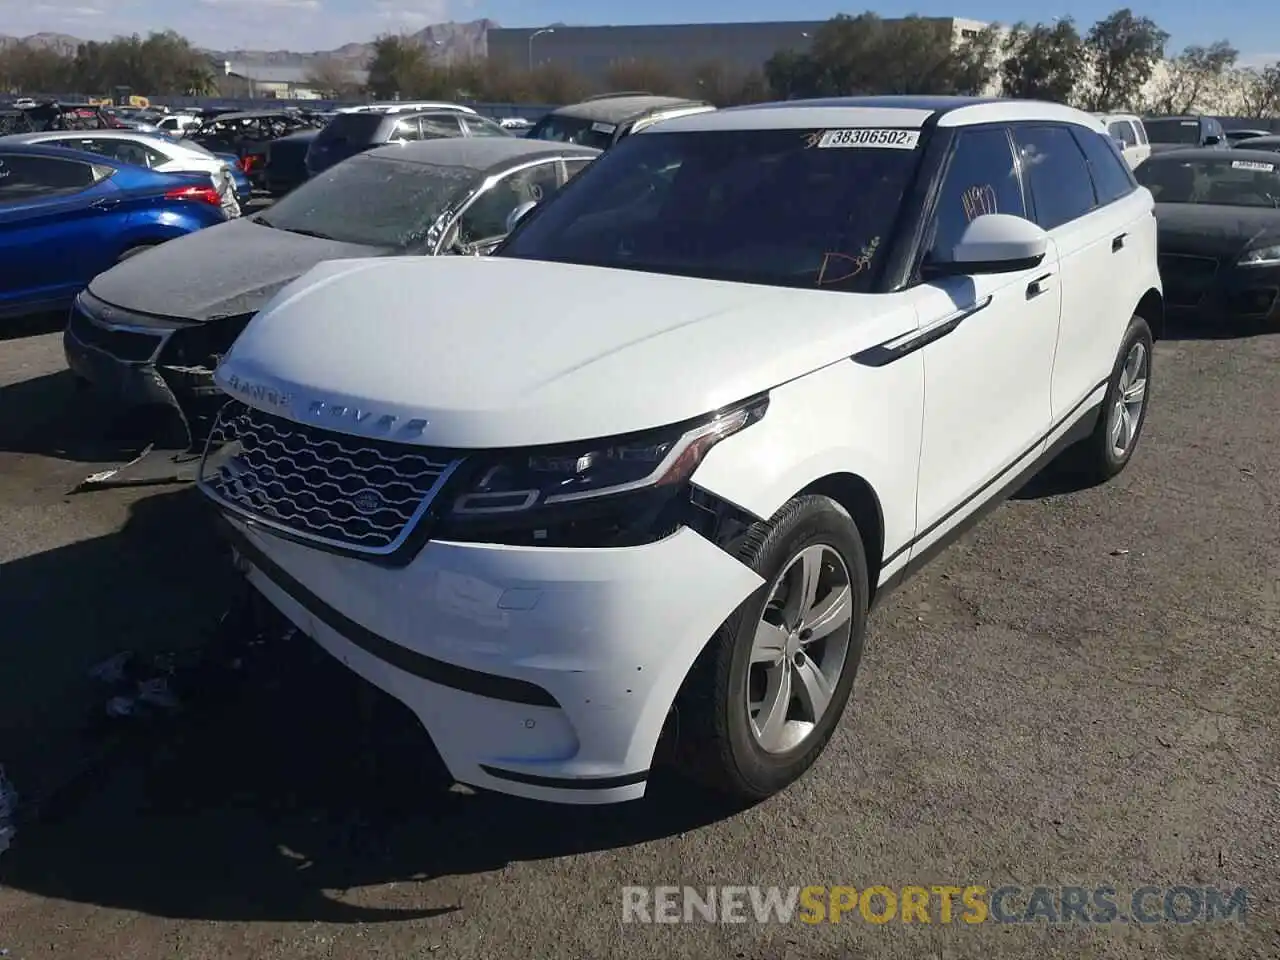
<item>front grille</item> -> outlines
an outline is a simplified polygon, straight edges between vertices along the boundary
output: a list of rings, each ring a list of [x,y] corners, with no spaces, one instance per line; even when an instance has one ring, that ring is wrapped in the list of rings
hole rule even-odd
[[[162,336],[127,330],[110,329],[93,323],[78,304],[72,308],[68,324],[70,333],[82,344],[102,350],[120,360],[128,362],[144,362],[151,358],[162,341]]]
[[[1167,301],[1174,306],[1198,306],[1216,276],[1220,265],[1217,260],[1207,257],[1178,254],[1160,254],[1157,259]]]
[[[230,400],[222,409],[213,428],[198,477],[202,492],[233,512],[299,537],[347,550],[380,555],[392,554],[403,544],[459,461],[438,450],[361,438],[287,420]]]

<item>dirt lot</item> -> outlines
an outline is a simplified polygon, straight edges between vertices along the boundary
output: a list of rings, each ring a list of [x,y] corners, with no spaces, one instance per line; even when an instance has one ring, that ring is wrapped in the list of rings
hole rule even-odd
[[[999,511],[875,617],[854,704],[818,769],[784,796],[729,818],[707,799],[661,783],[650,800],[627,808],[561,810],[448,790],[417,732],[379,710],[373,751],[349,679],[300,640],[263,647],[240,680],[212,673],[181,716],[138,741],[23,832],[0,861],[0,946],[10,958],[428,957],[960,958],[964,957],[1280,957],[1280,535],[1280,335],[1227,339],[1174,338],[1158,347],[1154,404],[1141,452],[1122,478],[1105,488],[1063,493],[1050,478]],[[66,495],[82,476],[122,456],[100,407],[73,393],[53,334],[0,341],[0,752],[22,791],[81,749],[89,664],[119,649],[177,649],[202,643],[233,589],[190,489],[165,487]],[[1249,887],[1246,923],[1077,926],[868,923],[854,915],[837,925],[623,925],[622,885],[751,885],[1111,885],[1124,892],[1144,884]]]

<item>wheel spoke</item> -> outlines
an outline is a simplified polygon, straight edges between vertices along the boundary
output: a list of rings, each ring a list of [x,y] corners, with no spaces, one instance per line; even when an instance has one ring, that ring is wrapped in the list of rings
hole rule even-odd
[[[752,722],[759,742],[765,750],[776,751],[781,745],[786,725],[789,708],[792,696],[792,669],[789,664],[784,663],[768,672],[766,690],[758,713]]]
[[[1127,450],[1133,435],[1133,419],[1127,407],[1122,407],[1121,412],[1122,436],[1122,440],[1120,444],[1120,449]]]
[[[1145,399],[1146,381],[1145,377],[1131,382],[1123,391],[1124,402],[1128,405],[1139,404]]]
[[[800,654],[793,668],[798,681],[797,693],[811,720],[816,724],[822,719],[833,696],[833,689],[827,678],[812,658],[805,654]]]
[[[801,572],[801,602],[798,622],[802,622],[809,617],[816,604],[823,566],[824,548],[820,546],[812,546],[803,551],[800,558]]]
[[[1111,441],[1114,448],[1122,449],[1121,435],[1124,428],[1124,407],[1122,403],[1118,404],[1113,414],[1113,423],[1111,427]]]
[[[826,636],[849,621],[852,615],[852,591],[848,585],[832,589],[819,603],[809,610],[801,624],[806,633],[802,641],[807,644],[820,639]]]
[[[751,655],[751,664],[775,662],[784,654],[788,635],[784,629],[776,625],[761,621],[756,630]]]

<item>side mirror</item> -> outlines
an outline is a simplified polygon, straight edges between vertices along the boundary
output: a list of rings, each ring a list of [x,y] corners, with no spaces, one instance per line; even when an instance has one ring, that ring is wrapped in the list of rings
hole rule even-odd
[[[1118,138],[1112,138],[1113,142],[1118,150],[1123,154],[1123,153],[1126,148],[1126,143],[1122,139]]]
[[[514,230],[520,221],[537,205],[537,201],[527,201],[517,206],[509,215],[506,222],[506,231],[509,233]]]
[[[1209,135],[1204,138],[1204,145],[1210,147],[1219,145],[1221,142],[1221,138],[1216,135]]]
[[[976,217],[966,228],[954,250],[951,262],[929,264],[928,272],[938,275],[963,275],[1013,273],[1034,268],[1044,260],[1048,245],[1048,235],[1041,227],[1022,217],[1005,214],[987,214]]]

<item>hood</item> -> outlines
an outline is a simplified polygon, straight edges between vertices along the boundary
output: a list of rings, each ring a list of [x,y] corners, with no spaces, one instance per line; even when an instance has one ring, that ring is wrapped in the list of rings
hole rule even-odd
[[[1221,258],[1234,256],[1246,249],[1272,239],[1280,243],[1280,209],[1224,206],[1203,204],[1157,204],[1155,208],[1158,225],[1159,250]]]
[[[220,387],[249,403],[268,395],[279,413],[306,422],[315,402],[365,413],[331,423],[335,430],[451,448],[513,447],[591,439],[674,423],[712,412],[917,327],[915,312],[900,299],[820,290],[785,289],[500,257],[393,258],[324,263],[283,291],[251,321],[217,369]],[[413,438],[376,432],[387,416],[428,422]]]
[[[89,291],[101,300],[130,311],[189,320],[201,321],[256,312],[281,288],[325,259],[377,256],[384,251],[377,248],[313,238],[255,224],[248,218],[239,218],[160,244],[144,256],[126,260],[90,281]]]

